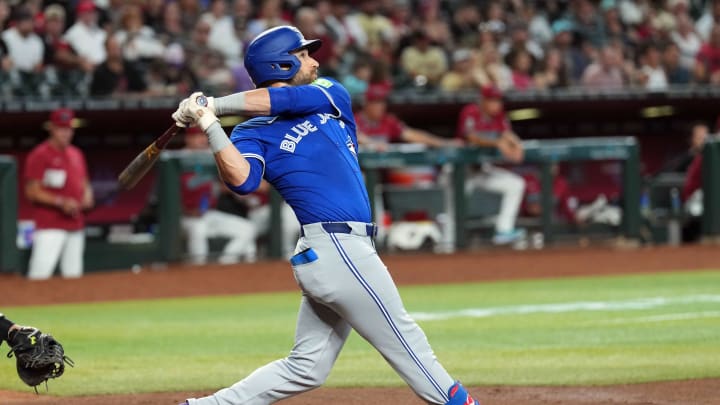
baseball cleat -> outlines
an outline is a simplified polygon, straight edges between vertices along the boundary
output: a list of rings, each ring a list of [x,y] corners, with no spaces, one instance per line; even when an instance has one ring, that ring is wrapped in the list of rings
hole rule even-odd
[[[522,228],[516,228],[510,231],[496,233],[493,237],[492,242],[496,245],[504,245],[512,243],[525,238],[526,234],[526,230]]]
[[[472,397],[460,383],[461,382],[457,382],[451,386],[448,391],[449,401],[444,405],[481,405],[480,402],[472,398]]]

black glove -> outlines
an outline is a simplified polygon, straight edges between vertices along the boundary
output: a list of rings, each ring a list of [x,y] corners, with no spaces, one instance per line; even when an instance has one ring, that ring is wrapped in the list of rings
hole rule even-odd
[[[50,335],[44,334],[36,328],[30,327],[24,327],[9,332],[8,341],[11,348],[6,357],[10,358],[15,355],[17,362],[17,371],[21,380],[37,390],[37,386],[51,378],[58,378],[64,373],[65,365],[74,366],[74,362],[64,354],[63,346]]]

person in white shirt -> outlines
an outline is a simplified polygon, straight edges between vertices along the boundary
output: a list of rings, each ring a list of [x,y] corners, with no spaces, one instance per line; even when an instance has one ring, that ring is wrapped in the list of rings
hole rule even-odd
[[[31,94],[35,95],[39,94],[43,78],[42,76],[44,45],[42,40],[33,30],[33,23],[32,14],[25,8],[18,10],[14,19],[15,25],[2,32],[2,40],[7,48],[9,63],[9,77],[10,87],[14,93],[21,95]]]
[[[667,76],[662,64],[661,55],[659,50],[655,44],[647,44],[641,49],[640,60],[641,66],[639,70],[639,81],[647,90],[665,90],[668,86]]]
[[[107,35],[105,31],[97,25],[98,15],[94,4],[92,0],[81,0],[76,7],[76,13],[77,21],[68,30],[65,35],[65,39],[79,55],[87,60],[96,66],[104,62],[107,57],[105,46]]]
[[[236,66],[241,64],[243,44],[236,34],[233,18],[227,12],[227,7],[226,0],[212,0],[209,11],[201,16],[201,19],[205,19],[211,27],[208,39],[208,46],[222,53],[229,66]]]
[[[699,35],[695,32],[691,18],[686,14],[681,14],[676,16],[676,28],[670,35],[671,39],[678,47],[681,54],[681,58],[680,62],[682,67],[689,69],[694,69],[697,53],[702,45],[702,41]]]
[[[40,37],[34,33],[32,16],[28,10],[23,9],[18,11],[14,19],[15,25],[2,33],[2,38],[8,48],[8,52],[14,68],[22,72],[36,72],[42,69],[42,65],[44,46]]]
[[[123,10],[120,29],[114,33],[114,38],[123,49],[123,56],[126,61],[135,61],[140,59],[157,58],[164,54],[165,48],[161,41],[157,39],[154,30],[143,23],[142,9],[136,5],[126,5]]]

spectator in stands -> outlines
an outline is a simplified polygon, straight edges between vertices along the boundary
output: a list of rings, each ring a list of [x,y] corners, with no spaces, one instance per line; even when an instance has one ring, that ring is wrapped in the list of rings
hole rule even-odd
[[[568,86],[569,84],[569,79],[567,69],[562,60],[561,52],[556,48],[549,48],[545,55],[545,59],[540,64],[539,68],[535,73],[533,79],[535,87],[539,89],[555,89]]]
[[[663,49],[663,66],[667,76],[668,83],[671,85],[685,85],[690,84],[692,77],[691,71],[687,68],[681,65],[681,58],[678,46],[673,42],[668,42]]]
[[[640,48],[640,67],[638,70],[638,83],[645,88],[649,90],[665,90],[668,86],[667,76],[663,66],[660,52],[657,45],[653,43],[647,43]]]
[[[28,9],[21,7],[16,12],[12,20],[14,25],[2,32],[2,39],[7,48],[9,57],[12,67],[10,71],[10,79],[14,91],[16,95],[30,94],[39,95],[40,91],[40,86],[43,80],[43,63],[44,45],[42,40],[34,31],[33,17]]]
[[[523,161],[524,155],[523,147],[519,138],[513,131],[503,109],[502,94],[495,86],[485,86],[481,91],[481,97],[478,103],[469,104],[462,108],[458,121],[456,137],[472,145],[497,148],[503,158],[512,163],[519,163]],[[495,223],[495,234],[493,238],[493,243],[500,245],[510,244],[525,237],[525,230],[514,227],[522,201],[525,187],[525,183],[522,178],[508,170],[492,165],[484,165],[479,171],[470,176],[466,184],[466,192],[471,192],[476,189],[482,189],[502,194],[502,200],[500,210]]]
[[[156,34],[160,34],[163,30],[163,14],[164,10],[165,2],[164,0],[148,0],[143,10],[143,20],[147,26],[153,30]]]
[[[139,93],[145,91],[147,87],[145,79],[141,71],[137,70],[137,65],[126,63],[122,55],[122,50],[115,37],[109,37],[106,41],[106,60],[94,69],[90,89],[90,94],[96,96],[107,96],[130,93]]]
[[[423,30],[418,30],[413,35],[413,44],[405,48],[402,52],[400,61],[403,72],[411,81],[415,86],[422,87],[427,85],[432,87],[436,86],[447,69],[448,65],[445,53],[441,48],[432,44],[431,40]]]
[[[141,71],[144,70],[144,63],[152,59],[161,57],[166,47],[157,39],[154,30],[143,23],[142,11],[140,7],[132,4],[128,4],[123,7],[119,29],[112,35],[122,49],[123,59],[128,63],[137,64],[137,69]]]
[[[699,36],[694,30],[691,18],[686,14],[681,14],[676,17],[677,25],[675,30],[670,35],[672,42],[676,44],[680,52],[681,58],[680,62],[683,67],[689,70],[693,70],[696,60],[696,56],[702,45],[702,41]]]
[[[227,94],[231,92],[235,84],[233,74],[224,62],[222,54],[210,48],[208,43],[211,27],[206,19],[199,19],[191,35],[190,39],[185,45],[187,63],[190,69],[198,80],[199,87],[208,93],[223,94]]]
[[[709,0],[709,6],[695,24],[695,29],[702,41],[708,41],[714,25],[720,24],[720,0]]]
[[[694,74],[697,81],[704,83],[716,84],[720,84],[720,24],[713,26],[708,41],[702,45],[696,56],[696,61]]]
[[[502,56],[506,56],[518,51],[523,50],[527,52],[536,60],[543,60],[543,48],[536,42],[528,37],[527,23],[520,21],[513,23],[510,27],[510,36],[503,41],[499,46],[498,49]]]
[[[232,18],[235,31],[235,35],[241,43],[250,22],[254,14],[253,2],[250,0],[234,0],[232,7]]]
[[[479,8],[472,2],[464,2],[454,9],[451,28],[455,44],[459,47],[464,47],[468,48],[477,46],[477,39],[479,32],[479,28],[482,20]]]
[[[87,94],[87,78],[92,72],[94,65],[76,53],[63,37],[65,26],[66,13],[64,8],[57,4],[50,4],[44,11],[44,30],[42,38],[44,42],[44,62],[46,79],[51,88],[51,95],[68,95],[72,96],[83,95]]]
[[[49,135],[47,140],[34,148],[26,158],[24,177],[26,198],[32,203],[32,218],[35,223],[32,251],[29,264],[28,278],[35,280],[46,279],[51,277],[59,260],[61,275],[67,278],[81,277],[83,271],[83,255],[85,243],[84,224],[84,211],[92,207],[94,202],[85,159],[81,150],[71,144],[74,134],[74,111],[67,109],[57,109],[50,114]]]
[[[247,28],[245,40],[249,41],[265,30],[276,26],[285,25],[289,23],[288,19],[284,15],[281,0],[261,0],[257,17],[250,21]]]
[[[493,43],[487,43],[482,46],[480,55],[481,67],[486,76],[481,82],[482,86],[492,85],[503,91],[506,90],[511,89],[513,85],[511,69],[505,64],[498,51]]]
[[[439,0],[421,0],[419,5],[420,17],[419,25],[432,43],[442,47],[451,48],[453,37],[452,37],[449,24],[441,13]],[[409,0],[402,0],[404,4],[409,3]]]
[[[548,5],[542,8],[535,2],[529,2],[524,4],[524,7],[518,12],[521,16],[522,20],[526,21],[528,25],[527,30],[529,35],[530,41],[537,43],[540,46],[544,47],[552,41],[553,33],[547,14]]]
[[[182,28],[184,32],[190,32],[196,24],[201,13],[202,6],[202,2],[194,0],[176,0],[179,7],[180,21]]]
[[[222,53],[229,66],[235,66],[242,63],[242,42],[235,29],[233,18],[227,11],[227,0],[213,0],[210,4],[209,11],[203,14],[201,18],[206,20],[211,28],[209,33],[208,44],[210,48]]]
[[[584,71],[591,62],[590,58],[574,42],[573,24],[566,19],[560,19],[553,22],[552,27],[554,34],[553,45],[560,53],[563,64],[567,70],[570,84],[574,84],[580,81]]]
[[[391,43],[395,41],[392,22],[386,17],[380,13],[380,6],[378,0],[360,1],[359,10],[348,17],[348,21],[352,26],[357,25],[361,30],[358,32],[354,32],[356,41],[359,47],[372,55],[376,55],[381,52],[386,43]]]
[[[183,41],[187,39],[186,33],[190,31],[184,31],[182,24],[182,17],[180,7],[177,2],[166,2],[163,8],[161,29],[158,30],[158,34],[162,41],[166,43],[174,41]]]
[[[599,51],[598,60],[588,66],[584,72],[581,81],[582,85],[589,88],[602,89],[620,89],[624,87],[626,83],[623,71],[623,61],[620,52],[614,47],[609,45],[604,47]]]
[[[476,90],[481,87],[482,81],[485,76],[484,72],[478,69],[475,55],[470,49],[456,49],[453,53],[453,62],[452,69],[443,75],[440,84],[440,89],[447,92],[455,92],[469,90]]]
[[[531,54],[524,49],[517,49],[508,54],[509,64],[511,68],[512,74],[513,89],[520,91],[528,90],[534,87],[532,75],[532,68],[533,60]]]
[[[351,96],[355,96],[364,94],[368,87],[372,72],[372,65],[368,57],[359,57],[355,62],[350,73],[345,76],[342,80],[343,85]]]
[[[423,130],[408,126],[394,115],[387,112],[387,100],[390,94],[390,87],[380,84],[372,84],[368,87],[362,107],[355,115],[357,126],[358,144],[373,150],[386,150],[390,143],[415,143],[435,147],[452,147],[462,145],[460,141],[441,137]]]
[[[606,39],[603,19],[599,14],[594,3],[589,0],[577,0],[569,3],[569,9],[570,21],[573,25],[574,29],[578,34],[582,40],[587,41],[595,47],[598,48],[604,45]]]
[[[316,9],[309,7],[301,7],[295,12],[294,24],[301,32],[305,38],[314,38],[319,39],[324,43],[322,47],[313,53],[313,57],[320,65],[320,75],[336,76],[340,67],[340,63],[339,56],[336,52],[336,48],[332,38],[326,31],[320,19],[320,16]]]
[[[77,4],[75,11],[76,15],[76,22],[69,28],[65,34],[65,39],[75,51],[81,57],[90,63],[95,67],[105,62],[107,55],[106,44],[107,32],[98,26],[98,14],[93,0],[80,0]]]
[[[206,263],[209,252],[209,238],[224,237],[229,239],[217,261],[224,264],[236,263],[242,259],[253,263],[256,259],[256,228],[251,222],[244,218],[216,210],[217,192],[227,192],[217,179],[217,173],[213,170],[203,171],[199,169],[192,171],[186,172],[181,175],[181,193],[183,214],[182,227],[186,235],[188,253],[192,262],[196,264]],[[197,158],[202,160],[203,154],[210,154],[207,136],[197,127],[191,127],[186,131],[185,140],[185,150],[189,152],[187,159]]]

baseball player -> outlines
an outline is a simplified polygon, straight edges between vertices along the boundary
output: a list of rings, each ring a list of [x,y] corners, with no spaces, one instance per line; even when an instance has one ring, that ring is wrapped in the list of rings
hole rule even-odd
[[[294,346],[288,356],[261,367],[244,379],[207,397],[187,400],[187,405],[269,404],[318,387],[325,381],[350,331],[354,329],[377,349],[396,371],[424,401],[434,404],[477,405],[461,384],[453,379],[437,360],[422,330],[407,314],[391,276],[375,250],[373,239],[375,225],[371,223],[370,202],[356,154],[357,147],[356,128],[348,92],[335,80],[317,77],[319,63],[309,55],[321,46],[320,40],[306,40],[295,27],[281,26],[264,31],[249,44],[244,58],[245,66],[258,89],[217,98],[195,93],[181,102],[173,117],[179,124],[196,124],[207,134],[221,177],[230,188],[240,194],[252,192],[264,178],[273,185],[293,209],[302,227],[295,254],[290,260],[296,280],[303,292],[297,323]],[[224,114],[242,114],[256,117],[236,126],[229,140],[215,116]]]

